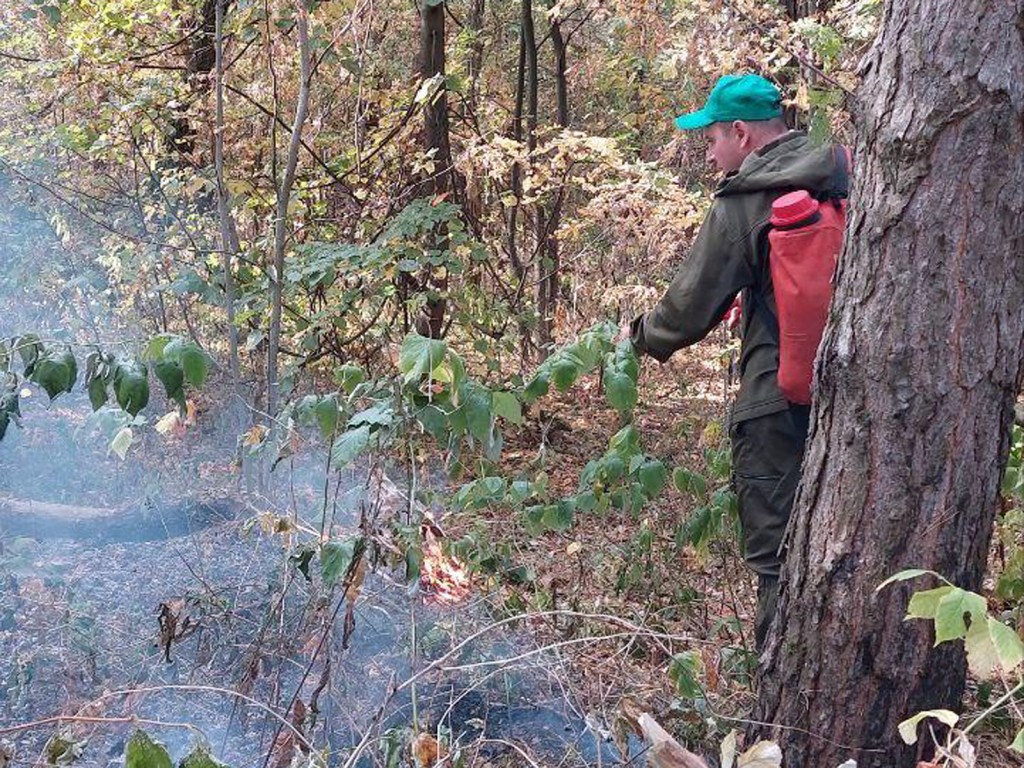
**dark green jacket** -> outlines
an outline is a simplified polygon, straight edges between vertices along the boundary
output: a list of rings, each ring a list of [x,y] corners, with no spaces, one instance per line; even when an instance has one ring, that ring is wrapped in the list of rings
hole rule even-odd
[[[775,303],[767,260],[769,220],[772,202],[781,194],[804,188],[819,196],[838,193],[836,167],[831,145],[814,145],[804,133],[790,132],[747,157],[738,171],[723,179],[691,251],[656,308],[634,320],[632,340],[637,349],[663,362],[677,350],[703,339],[721,320],[736,294],[743,290],[742,307],[741,389],[733,410],[733,421],[750,419],[785,410],[789,405],[777,387],[778,349]]]

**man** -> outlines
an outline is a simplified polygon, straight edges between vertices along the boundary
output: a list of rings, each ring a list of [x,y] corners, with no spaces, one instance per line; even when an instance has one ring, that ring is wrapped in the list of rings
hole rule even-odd
[[[675,125],[682,130],[702,129],[707,142],[706,158],[725,174],[691,251],[656,308],[634,320],[630,329],[634,347],[663,362],[675,351],[701,340],[720,322],[737,293],[742,292],[742,345],[740,361],[740,391],[732,411],[730,431],[734,480],[743,532],[745,560],[759,578],[755,638],[759,650],[775,612],[784,535],[798,481],[808,427],[809,407],[788,402],[778,388],[776,378],[779,356],[777,315],[768,262],[768,235],[772,201],[788,192],[804,188],[819,198],[846,194],[845,172],[837,167],[831,146],[814,146],[804,133],[787,130],[782,115],[780,92],[770,82],[756,75],[726,75],[717,82],[702,109],[676,118]]]

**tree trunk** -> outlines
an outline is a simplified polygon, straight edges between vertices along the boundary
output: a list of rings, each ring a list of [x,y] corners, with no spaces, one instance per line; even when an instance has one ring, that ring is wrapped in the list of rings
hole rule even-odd
[[[446,91],[443,82],[436,97],[424,105],[424,149],[434,151],[434,171],[422,186],[423,193],[432,196],[440,194],[448,189],[452,168],[449,134]],[[420,74],[423,81],[445,73],[445,10],[444,3],[431,4],[428,0],[423,0],[421,10]],[[422,311],[417,316],[414,323],[417,332],[422,335],[437,338],[442,335],[446,306],[443,294],[447,287],[447,277],[437,282],[429,272],[422,277],[422,288],[435,295],[428,296]],[[444,232],[437,235],[444,238]]]
[[[560,254],[557,233],[560,223],[563,198],[559,190],[552,204],[550,216],[545,219],[543,210],[539,209],[538,221],[542,224],[539,231],[541,259],[539,263],[537,293],[539,317],[538,328],[539,344],[542,356],[546,357],[552,348],[554,317],[558,301]],[[555,63],[556,122],[562,129],[567,128],[569,124],[567,73],[567,43],[562,33],[561,20],[557,15],[552,15],[550,23],[550,33]]]
[[[278,359],[282,326],[283,282],[288,219],[288,205],[295,180],[302,133],[308,113],[310,96],[311,58],[308,13],[304,0],[296,0],[296,15],[299,45],[300,82],[290,140],[287,152],[284,175],[277,189],[272,267],[270,276],[271,314],[267,361],[267,418],[274,419],[277,411],[279,391]]]
[[[964,685],[964,660],[960,644],[934,647],[930,624],[903,621],[910,592],[923,584],[874,590],[885,577],[908,566],[934,569],[968,590],[981,587],[1024,356],[1024,45],[1022,0],[902,0],[887,4],[880,35],[867,61],[858,112],[857,168],[850,221],[829,325],[817,359],[817,394],[777,616],[764,653],[757,720],[788,727],[772,734],[783,748],[787,765],[830,768],[853,756],[861,768],[914,765],[918,748],[903,745],[896,732],[899,721],[925,708],[958,708]]]
[[[783,0],[782,5],[790,19],[795,20],[815,15],[817,13],[826,11],[832,4],[832,0]]]

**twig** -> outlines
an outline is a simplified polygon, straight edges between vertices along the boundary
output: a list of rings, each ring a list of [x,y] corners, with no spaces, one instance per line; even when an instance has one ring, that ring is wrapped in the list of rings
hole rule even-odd
[[[179,728],[191,730],[205,739],[205,734],[198,726],[188,723],[172,722],[140,718],[133,716],[110,717],[75,715],[58,715],[12,726],[0,728],[0,734],[7,734],[44,727],[55,724],[70,723],[95,724],[109,724],[114,725],[121,724],[144,725],[155,727]]]

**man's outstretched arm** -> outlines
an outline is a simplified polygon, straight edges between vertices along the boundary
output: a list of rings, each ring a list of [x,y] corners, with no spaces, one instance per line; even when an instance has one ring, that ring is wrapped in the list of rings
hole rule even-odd
[[[744,241],[732,237],[722,218],[721,210],[716,203],[706,218],[688,257],[681,266],[668,289],[654,309],[634,319],[631,326],[631,338],[636,349],[664,363],[675,351],[703,339],[721,320],[738,292],[754,283],[753,268],[744,254]]]

